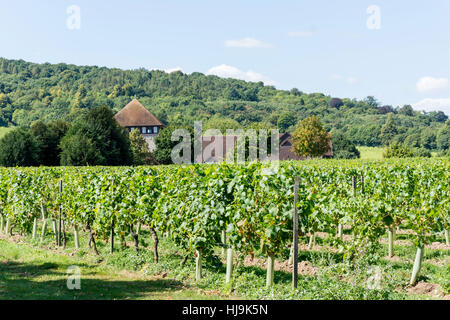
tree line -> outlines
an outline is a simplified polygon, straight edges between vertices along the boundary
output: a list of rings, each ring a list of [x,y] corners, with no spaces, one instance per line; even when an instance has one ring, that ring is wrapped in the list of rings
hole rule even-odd
[[[7,133],[0,141],[0,165],[9,167],[18,166],[56,166],[60,165],[69,166],[106,165],[113,166],[150,164],[150,156],[146,142],[140,133],[136,130],[129,134],[116,122],[111,109],[107,107],[92,108],[87,114],[81,116],[72,123],[61,120],[57,120],[46,123],[40,120],[35,122],[29,127],[19,127]]]
[[[194,129],[189,126],[184,126],[171,125],[161,130],[155,141],[156,149],[151,153],[146,141],[138,130],[134,130],[130,133],[115,121],[113,112],[107,107],[97,107],[80,116],[72,123],[61,120],[57,120],[46,123],[40,120],[35,122],[29,127],[18,127],[7,133],[0,141],[0,165],[9,167],[22,166],[91,166],[95,165],[108,166],[172,164],[172,149],[183,140],[181,136],[178,141],[172,141],[172,132],[177,129],[187,129],[191,136],[191,148],[192,162],[194,162]],[[301,121],[293,135],[293,150],[297,155],[315,158],[320,158],[329,150],[332,137],[326,130],[318,117],[312,116]],[[336,158],[359,158],[359,153],[355,146],[344,137],[338,136],[333,148]],[[244,140],[246,151],[247,158],[249,153],[249,142]]]

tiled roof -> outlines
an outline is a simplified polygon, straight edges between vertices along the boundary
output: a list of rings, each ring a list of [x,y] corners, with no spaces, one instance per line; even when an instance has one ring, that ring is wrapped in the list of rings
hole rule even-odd
[[[163,126],[163,124],[149,111],[136,99],[134,99],[129,103],[121,110],[117,113],[114,117],[119,124],[124,127],[143,126]]]

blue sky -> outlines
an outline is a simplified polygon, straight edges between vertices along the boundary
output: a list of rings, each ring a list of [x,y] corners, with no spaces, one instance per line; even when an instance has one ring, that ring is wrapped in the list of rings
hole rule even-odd
[[[246,0],[183,0],[145,1],[89,0],[22,0],[12,1],[0,0],[0,56],[12,59],[21,59],[34,62],[67,63],[116,67],[128,69],[139,68],[169,70],[180,69],[186,73],[198,72],[228,76],[274,84],[277,88],[288,89],[295,87],[305,92],[320,92],[338,97],[362,98],[372,94],[383,104],[395,105],[413,104],[416,109],[441,110],[450,115],[450,18],[450,0],[413,1],[317,0],[290,1]],[[67,20],[75,15],[66,11],[72,4],[80,9],[80,29],[69,29]],[[375,11],[367,9],[375,6]]]

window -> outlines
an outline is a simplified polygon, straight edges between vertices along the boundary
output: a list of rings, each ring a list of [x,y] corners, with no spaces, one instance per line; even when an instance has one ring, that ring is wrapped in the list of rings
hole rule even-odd
[[[154,132],[155,134],[158,133],[158,127],[155,126],[153,129],[154,129]]]
[[[146,127],[142,127],[141,129],[141,133],[145,134],[146,132]]]
[[[152,128],[148,127],[150,128],[147,128],[147,133],[150,134],[152,133]]]

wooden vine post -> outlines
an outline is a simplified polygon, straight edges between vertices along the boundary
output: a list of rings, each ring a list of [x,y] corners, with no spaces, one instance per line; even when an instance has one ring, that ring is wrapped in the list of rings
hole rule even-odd
[[[365,192],[365,184],[364,186],[365,182],[365,179],[363,175],[361,177],[361,193],[364,194]]]
[[[59,209],[58,225],[57,236],[57,245],[60,246],[61,246],[62,228],[62,207],[60,204]],[[60,196],[62,193],[62,180],[60,180],[59,186],[59,190]]]
[[[292,284],[294,289],[296,289],[298,284],[298,228],[298,212],[297,205],[298,199],[299,177],[295,177],[294,190],[294,203],[293,226],[293,263]]]
[[[114,251],[114,218],[113,216],[111,224],[110,237],[110,253],[112,254]]]
[[[221,235],[222,248],[221,251],[223,257],[225,255],[226,247],[226,231],[224,230],[222,230]]]
[[[46,232],[47,226],[47,222],[45,212],[44,206],[45,205],[41,204],[41,211],[43,223],[42,227],[41,232],[40,242],[42,242],[44,239]]]
[[[63,239],[62,245],[63,243],[63,249],[67,248],[66,247],[67,241],[65,229],[65,220],[62,220],[62,234],[63,238],[62,241]]]
[[[268,257],[267,264],[266,284],[267,289],[268,288],[272,287],[274,280],[274,262],[275,260],[273,255],[269,255]]]
[[[353,195],[355,198],[357,194],[357,181],[356,176],[353,176],[352,179]],[[342,234],[342,238],[343,240],[343,236]],[[343,235],[343,230],[342,233]]]
[[[111,255],[114,251],[114,235],[115,219],[115,215],[113,211],[113,214],[111,218],[110,238],[110,253]],[[139,221],[137,225],[137,229],[136,233],[139,234],[140,228],[140,223]],[[114,182],[112,182],[111,185],[111,189],[114,189],[116,186]],[[137,248],[136,249],[137,251]]]

